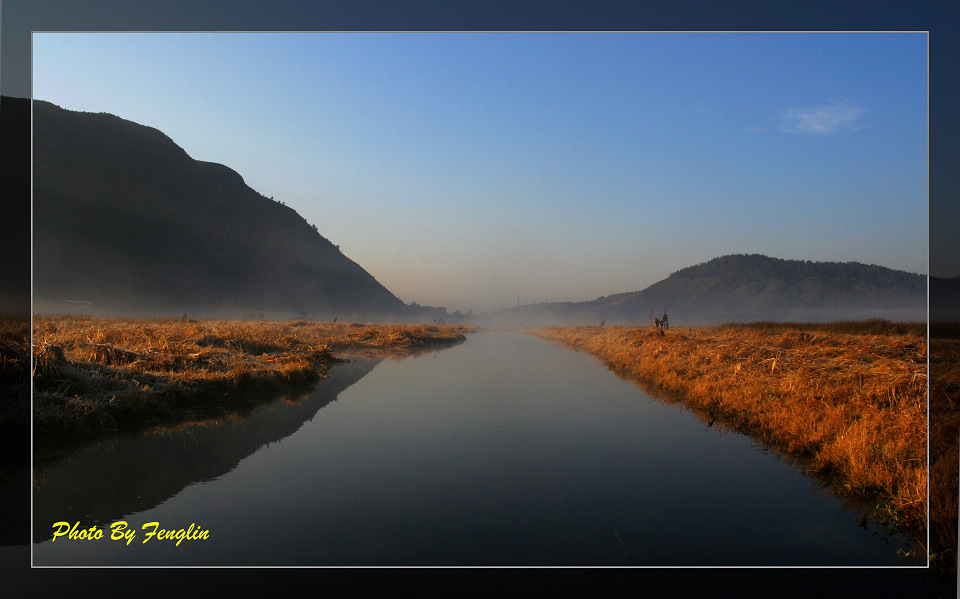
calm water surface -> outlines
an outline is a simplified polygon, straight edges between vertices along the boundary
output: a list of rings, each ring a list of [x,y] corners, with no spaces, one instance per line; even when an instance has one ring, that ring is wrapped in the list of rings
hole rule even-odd
[[[77,455],[48,472],[34,492],[34,565],[926,565],[896,556],[908,543],[858,522],[858,516],[798,470],[744,436],[710,427],[682,408],[652,399],[634,384],[618,378],[594,358],[530,336],[483,330],[456,347],[404,360],[358,360],[339,367],[302,403],[279,402],[259,408],[247,418],[107,443]],[[55,521],[100,527],[106,532],[101,540],[50,539]],[[168,530],[189,529],[208,531],[207,539],[146,541],[143,526],[151,521]],[[131,543],[110,539],[110,525],[121,520],[137,533]]]

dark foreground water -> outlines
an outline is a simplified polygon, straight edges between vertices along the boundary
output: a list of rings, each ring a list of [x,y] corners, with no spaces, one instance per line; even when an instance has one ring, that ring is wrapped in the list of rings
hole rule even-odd
[[[649,397],[635,384],[619,379],[594,358],[527,335],[481,331],[457,347],[399,361],[358,360],[339,367],[301,403],[275,402],[244,418],[108,443],[80,454],[50,470],[34,493],[33,565],[549,565],[566,566],[681,565],[926,565],[926,561],[898,557],[910,544],[876,529],[789,463],[741,435],[710,426],[681,408]],[[52,538],[56,522],[79,523],[77,531],[98,527],[101,539]],[[184,531],[182,540],[147,537],[148,531]],[[110,538],[115,530],[134,533],[130,541]]]

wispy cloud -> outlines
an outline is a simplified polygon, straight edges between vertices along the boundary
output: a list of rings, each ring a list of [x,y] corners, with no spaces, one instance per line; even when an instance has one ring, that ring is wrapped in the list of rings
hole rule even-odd
[[[859,118],[863,111],[858,107],[840,103],[834,103],[829,105],[817,107],[786,110],[781,115],[781,130],[788,133],[828,134],[851,129],[850,125]]]

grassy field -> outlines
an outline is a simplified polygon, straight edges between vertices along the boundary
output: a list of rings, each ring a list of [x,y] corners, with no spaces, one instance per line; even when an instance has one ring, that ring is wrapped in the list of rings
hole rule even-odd
[[[950,570],[956,565],[958,463],[960,428],[960,325],[931,326],[929,357],[929,430],[927,424],[927,326],[875,322],[810,325],[763,323],[669,330],[662,336],[652,329],[631,327],[541,328],[530,332],[594,354],[623,376],[675,392],[696,413],[752,435],[802,460],[806,467],[834,479],[837,492],[870,499],[881,517],[900,527],[922,532],[929,494],[930,549],[934,564]],[[464,339],[470,327],[339,323],[102,319],[37,316],[33,351],[37,442],[55,447],[119,431],[218,415],[268,397],[296,396],[308,390],[343,355],[370,352],[398,357]],[[0,322],[0,383],[5,403],[0,412],[0,427],[9,432],[29,420],[30,340],[30,320],[14,318]],[[926,484],[928,429],[930,488]]]
[[[206,321],[171,319],[119,319],[35,316],[33,322],[33,425],[36,456],[43,456],[45,448],[54,456],[57,447],[117,432],[216,416],[267,400],[307,392],[344,355],[374,352],[399,357],[430,347],[462,341],[471,329],[461,326],[255,321]]]
[[[667,330],[661,335],[656,329],[631,327],[591,327],[531,329],[532,333],[596,355],[618,373],[672,392],[704,418],[742,431],[800,460],[807,469],[832,480],[834,490],[855,500],[869,499],[881,520],[924,540],[927,514],[927,324],[907,325],[874,321],[813,325],[762,323]],[[937,486],[931,492],[931,524],[933,552],[949,562],[956,548],[957,382],[960,378],[960,341],[943,341],[953,344],[941,362],[931,361],[931,369],[938,380],[931,391],[932,412],[930,462]]]

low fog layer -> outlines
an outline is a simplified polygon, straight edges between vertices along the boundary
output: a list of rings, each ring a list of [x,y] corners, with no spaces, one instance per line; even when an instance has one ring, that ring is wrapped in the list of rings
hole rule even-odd
[[[652,325],[666,313],[669,324],[686,326],[759,321],[819,322],[884,318],[895,321],[925,321],[927,317],[927,276],[857,263],[818,262],[777,259],[759,255],[730,255],[679,270],[663,280],[641,291],[612,295],[591,301],[527,305],[483,315],[479,321],[493,325],[536,325],[619,324]]]
[[[222,165],[194,160],[161,132],[110,115],[67,111],[45,102],[34,102],[34,297],[37,310],[124,314],[133,316],[172,315],[247,317],[261,315],[353,319],[402,315],[410,309],[290,208],[247,187],[239,174]]]
[[[483,325],[570,325],[606,323],[648,325],[667,312],[671,325],[705,325],[739,321],[822,321],[872,319],[923,321],[926,317],[926,277],[873,265],[777,259],[759,255],[729,255],[680,270],[647,288],[586,301],[530,305],[475,315],[403,302],[291,208],[248,187],[240,174],[222,165],[194,160],[162,132],[107,114],[73,112],[40,101],[34,102],[34,309],[42,313],[210,318],[465,322]]]

